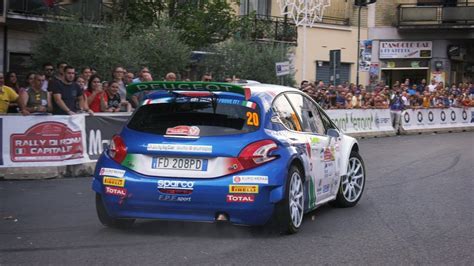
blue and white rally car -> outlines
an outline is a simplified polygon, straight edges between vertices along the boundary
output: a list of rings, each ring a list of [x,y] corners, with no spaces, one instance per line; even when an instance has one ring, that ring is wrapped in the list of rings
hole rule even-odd
[[[125,228],[131,226],[136,219],[155,219],[201,221],[229,221],[234,224],[251,225],[273,224],[282,232],[295,233],[301,226],[304,214],[328,202],[340,207],[352,207],[359,201],[364,189],[366,172],[356,139],[341,133],[321,108],[307,95],[295,89],[281,86],[260,84],[235,85],[226,83],[178,82],[149,82],[130,85],[127,89],[131,94],[140,92],[147,95],[142,105],[137,109],[119,134],[114,136],[109,147],[98,160],[92,187],[96,194],[96,206],[99,219],[106,226]]]

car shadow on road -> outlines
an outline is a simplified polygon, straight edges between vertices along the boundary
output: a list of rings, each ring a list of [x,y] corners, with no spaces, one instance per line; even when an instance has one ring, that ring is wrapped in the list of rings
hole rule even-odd
[[[131,229],[123,230],[116,230],[122,233],[126,234],[141,235],[139,234],[148,235],[173,236],[182,237],[202,237],[211,239],[234,238],[267,238],[290,237],[292,235],[282,234],[271,225],[261,226],[245,226],[233,225],[229,223],[217,223],[195,222],[170,221],[152,220],[137,220]],[[304,220],[300,231],[308,231],[312,232],[318,228],[314,228],[314,221],[319,217],[326,215],[334,209],[328,206],[322,206],[316,210],[308,213],[304,216]]]

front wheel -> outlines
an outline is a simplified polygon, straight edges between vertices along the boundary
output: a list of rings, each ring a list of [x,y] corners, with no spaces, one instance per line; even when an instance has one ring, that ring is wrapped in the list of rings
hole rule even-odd
[[[292,166],[288,174],[286,185],[286,196],[284,200],[277,205],[276,210],[276,218],[279,229],[280,232],[285,233],[292,234],[297,232],[301,226],[303,220],[304,208],[304,188],[303,181],[300,170],[296,166]]]
[[[99,193],[96,193],[96,208],[98,217],[100,221],[104,226],[121,229],[127,229],[131,227],[135,221],[135,219],[120,219],[114,218],[109,215],[106,210],[103,202],[102,197]]]
[[[365,185],[365,179],[366,173],[364,163],[360,155],[355,152],[351,152],[348,164],[348,168],[346,176],[341,176],[341,180],[336,199],[332,204],[337,207],[342,207],[342,208],[355,206],[362,196]]]

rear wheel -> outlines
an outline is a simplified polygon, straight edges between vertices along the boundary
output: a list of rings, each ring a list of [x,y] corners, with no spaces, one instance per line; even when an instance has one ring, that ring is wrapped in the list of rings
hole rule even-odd
[[[366,176],[365,167],[363,161],[360,155],[355,152],[351,152],[348,164],[348,169],[346,175],[341,177],[340,185],[336,199],[333,203],[336,207],[351,207],[355,206],[362,196],[365,185],[365,174]]]
[[[96,193],[96,208],[98,217],[101,223],[105,226],[109,227],[122,229],[126,229],[131,227],[135,221],[135,219],[119,219],[111,217],[107,212],[107,210],[105,209],[102,197],[99,193]]]
[[[297,232],[301,226],[303,220],[304,208],[304,189],[303,180],[301,176],[301,172],[296,166],[292,166],[288,174],[286,185],[286,196],[284,200],[277,205],[276,210],[276,215],[277,224],[281,233],[285,233],[292,234]]]

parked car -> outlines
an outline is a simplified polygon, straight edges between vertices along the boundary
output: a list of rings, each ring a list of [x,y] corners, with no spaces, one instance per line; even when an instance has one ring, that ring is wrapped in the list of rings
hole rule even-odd
[[[158,219],[192,221],[228,221],[234,224],[247,225],[259,225],[270,224],[282,232],[295,233],[300,229],[304,214],[328,202],[339,207],[353,207],[359,200],[364,191],[366,173],[363,161],[359,153],[359,145],[355,139],[342,133],[320,107],[310,97],[296,89],[276,85],[256,84],[239,85],[223,83],[183,82],[150,82],[130,85],[127,89],[130,94],[139,93],[146,95],[141,106],[136,110],[121,132],[113,137],[109,148],[104,151],[97,163],[92,187],[96,194],[96,206],[99,219],[106,226],[125,228],[131,226],[136,219]]]

